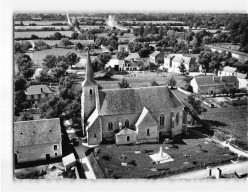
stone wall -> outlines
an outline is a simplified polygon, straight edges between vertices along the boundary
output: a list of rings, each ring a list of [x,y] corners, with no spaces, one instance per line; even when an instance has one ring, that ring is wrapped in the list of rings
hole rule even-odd
[[[18,163],[21,163],[34,161],[45,160],[47,159],[46,154],[49,154],[51,159],[54,158],[62,157],[62,147],[60,142],[56,142],[58,143],[53,143],[38,145],[23,146],[17,147],[14,148],[14,152],[17,156],[17,159]],[[57,150],[54,150],[54,145],[57,145]]]

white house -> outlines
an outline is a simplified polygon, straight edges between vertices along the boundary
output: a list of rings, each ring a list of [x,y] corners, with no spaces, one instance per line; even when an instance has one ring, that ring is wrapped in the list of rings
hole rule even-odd
[[[236,76],[236,75],[239,71],[238,72],[237,68],[226,66],[223,68],[223,70],[218,71],[218,76]]]
[[[239,89],[242,89],[240,88],[248,90],[248,78],[247,74],[237,73],[236,72],[236,76],[239,82]]]
[[[26,90],[25,95],[26,93],[26,99],[32,102],[33,103],[37,103],[40,99],[48,97],[50,97],[54,94],[53,93],[49,87],[45,85],[32,85]]]
[[[126,70],[125,61],[123,60],[114,59],[110,59],[110,60],[105,66],[105,68],[109,67],[109,66],[116,70],[117,71]]]
[[[223,93],[223,89],[225,89],[229,91],[231,88],[235,88],[238,89],[239,82],[236,76],[201,76],[199,77],[194,77],[191,81],[191,85],[193,88],[193,92],[197,94],[209,94],[207,95],[218,94]]]
[[[159,68],[164,70],[167,69],[169,73],[170,72],[176,73],[180,74],[181,73],[179,67],[183,62],[184,66],[185,64],[186,72],[198,72],[199,70],[199,68],[195,61],[195,58],[183,56],[182,54],[170,54],[165,58],[164,59],[164,65]]]
[[[159,51],[155,51],[151,54],[150,55],[150,62],[155,64],[162,63],[164,59],[164,55]]]

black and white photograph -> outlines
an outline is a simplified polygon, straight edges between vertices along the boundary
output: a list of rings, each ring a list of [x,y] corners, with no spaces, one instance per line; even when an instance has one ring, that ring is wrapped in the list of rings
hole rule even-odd
[[[15,184],[44,181],[57,181],[56,185],[63,185],[63,181],[70,181],[69,185],[91,181],[93,186],[98,181],[117,181],[131,186],[142,179],[143,186],[150,185],[146,181],[152,182],[181,181],[189,182],[193,180],[208,182],[208,187],[213,183],[234,181],[247,187],[248,177],[248,111],[247,107],[248,81],[248,2],[244,0],[143,0],[101,0],[42,1],[14,0],[7,6],[6,1],[2,2],[1,9],[8,13],[9,19],[2,18],[1,31],[9,37],[10,42],[1,37],[8,50],[2,45],[2,55],[9,53],[4,59],[8,58],[9,64],[3,62],[2,67],[8,66],[8,72],[2,70],[1,87],[1,111],[4,116],[2,132],[2,150],[9,148],[6,157],[2,157],[3,165],[8,164],[5,170],[12,173],[10,178]],[[4,29],[6,23],[10,26],[9,30]],[[163,186],[177,184],[164,183]],[[231,185],[227,183],[222,190]],[[3,136],[8,131],[8,137]],[[8,87],[8,92],[3,92]],[[9,160],[5,162],[8,155]]]

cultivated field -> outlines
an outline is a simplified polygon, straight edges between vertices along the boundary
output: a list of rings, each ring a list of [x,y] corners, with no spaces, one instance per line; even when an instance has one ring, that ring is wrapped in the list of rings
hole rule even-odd
[[[135,22],[138,23],[142,23],[140,22],[145,23],[157,23],[161,24],[166,23],[164,24],[169,23],[184,23],[180,21],[122,21],[124,22],[131,23]]]
[[[126,145],[119,146],[115,145],[99,145],[100,151],[97,155],[99,166],[105,174],[107,178],[161,178],[185,172],[202,169],[208,166],[213,166],[228,163],[233,159],[237,159],[236,155],[228,151],[228,149],[221,148],[207,139],[190,134],[192,135],[182,137],[182,139],[173,141],[171,144],[150,144],[132,145],[134,146]],[[162,164],[154,164],[149,155],[160,152],[159,151],[160,146],[163,146],[163,151],[172,157],[174,161]],[[121,158],[122,153],[126,153],[128,166],[121,166]],[[135,151],[140,151],[140,153],[136,155]],[[200,150],[198,144],[200,144],[202,148]]]
[[[124,33],[124,35],[123,36],[117,35],[118,39],[121,41],[129,40],[129,42],[133,41],[135,38],[135,36],[131,33]],[[108,34],[106,33],[98,33],[97,36],[99,37],[103,36],[101,37],[105,37],[108,38]]]
[[[32,34],[37,35],[37,36],[42,38],[52,36],[50,35],[54,35],[55,32],[58,32],[62,34],[60,35],[64,35],[70,37],[73,32],[74,31],[25,31],[23,32],[14,32],[14,38],[30,38]]]

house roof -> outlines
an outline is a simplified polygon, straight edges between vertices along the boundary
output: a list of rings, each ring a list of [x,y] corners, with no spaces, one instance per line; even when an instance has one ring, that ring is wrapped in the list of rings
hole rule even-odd
[[[206,85],[217,84],[234,83],[238,83],[238,80],[236,76],[202,76],[198,77],[195,77],[195,79],[198,85]]]
[[[30,95],[45,94],[52,94],[52,92],[49,88],[48,86],[44,85],[34,85],[30,86],[26,91],[25,93],[26,95]]]
[[[237,68],[229,67],[230,66],[226,66],[223,68],[223,72],[226,72],[233,73],[237,71]]]
[[[132,130],[127,128],[126,126],[125,128],[120,131],[120,132],[116,134],[117,136],[120,135],[132,134],[136,134],[136,132]]]
[[[130,61],[128,60],[140,58],[140,55],[137,53],[131,53],[124,59],[128,61]]]
[[[100,109],[100,115],[117,115],[122,114],[141,113],[144,106],[152,113],[157,112],[161,112],[167,109],[169,109],[183,105],[177,99],[167,86],[157,86],[155,87],[145,87],[137,88],[115,89],[104,89],[99,91]]]
[[[64,166],[69,165],[75,162],[76,162],[75,155],[72,153],[62,158],[62,161]]]
[[[111,60],[106,64],[106,67],[110,66],[113,67],[116,65],[123,66],[125,64],[124,60],[113,59],[109,59]]]
[[[36,145],[41,144],[52,143],[61,142],[61,134],[60,119],[58,118],[55,118],[51,119],[47,119],[37,120],[25,121],[15,122],[14,125],[14,146],[16,147],[21,146]]]
[[[247,79],[247,77],[248,79],[247,74],[239,73],[237,71],[236,76],[237,78],[242,79]]]
[[[149,111],[148,111],[146,107],[144,107],[140,116],[138,120],[135,125],[135,126],[139,126],[142,122],[143,123],[147,124],[148,128],[150,126],[157,126],[157,122],[156,121]]]
[[[172,61],[183,63],[189,64],[192,60],[193,62],[193,58],[192,57],[184,56],[181,54],[169,54],[166,58],[168,59],[173,58]]]
[[[151,55],[150,53],[150,58],[152,56],[153,57],[158,56],[156,55],[160,54],[160,51],[154,51]]]

